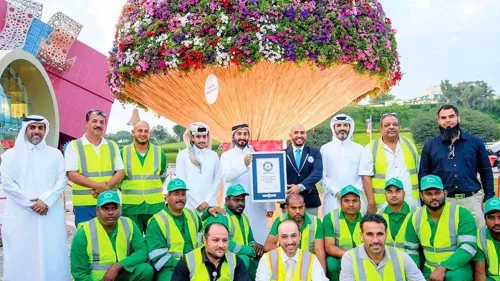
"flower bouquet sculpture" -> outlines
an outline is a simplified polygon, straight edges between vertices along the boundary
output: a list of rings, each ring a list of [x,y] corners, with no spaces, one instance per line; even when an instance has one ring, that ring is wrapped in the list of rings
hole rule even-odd
[[[386,91],[401,79],[401,75],[394,31],[378,0],[319,0],[315,1],[297,0],[128,0],[122,11],[117,27],[114,47],[110,53],[108,82],[117,99],[149,108],[184,126],[194,121],[202,121],[210,125],[213,138],[227,140],[231,135],[231,125],[247,122],[251,127],[253,140],[285,139],[292,124],[301,123],[307,128],[312,128],[348,104],[367,95],[374,95]],[[212,83],[215,77],[218,83],[218,96],[211,95],[207,103],[205,85],[209,76]]]

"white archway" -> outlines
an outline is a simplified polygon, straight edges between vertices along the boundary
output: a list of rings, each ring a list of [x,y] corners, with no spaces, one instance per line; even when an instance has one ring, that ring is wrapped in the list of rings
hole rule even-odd
[[[48,145],[52,146],[57,148],[59,137],[59,116],[56,97],[49,77],[43,66],[34,56],[27,52],[19,50],[8,51],[0,50],[0,75],[10,66],[19,76],[23,82],[29,97],[29,99],[33,114],[44,116],[49,122],[50,126],[49,134],[46,139]]]

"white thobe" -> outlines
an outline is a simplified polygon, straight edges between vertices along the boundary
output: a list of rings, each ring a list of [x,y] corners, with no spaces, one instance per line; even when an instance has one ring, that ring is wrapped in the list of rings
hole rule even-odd
[[[405,201],[411,206],[421,206],[420,201],[412,198],[412,187],[410,177],[403,153],[401,141],[398,141],[395,152],[393,151],[384,143],[382,144],[386,157],[388,166],[387,168],[386,181],[392,178],[397,178],[402,181],[405,192]],[[359,170],[360,176],[374,176],[374,161],[370,145],[369,143],[364,149],[362,156]],[[377,208],[380,208],[387,204],[384,203],[377,206]]]
[[[65,213],[60,195],[64,191],[67,181],[63,156],[57,149],[41,144],[37,146],[27,143],[29,150],[28,172],[22,181],[17,182],[7,173],[4,165],[9,164],[4,161],[1,168],[2,186],[7,198],[3,220],[2,232],[4,247],[4,271],[3,280],[8,281],[30,280],[35,281],[66,281],[70,280]],[[39,215],[30,208],[34,203],[29,200],[38,198],[48,205],[48,213],[44,216]]]
[[[335,137],[332,141],[322,146],[320,150],[323,162],[323,176],[321,182],[324,194],[323,201],[323,214],[327,214],[335,209],[340,208],[340,201],[337,195],[344,186],[351,185],[359,189],[361,197],[361,212],[365,214],[367,203],[366,197],[363,188],[361,178],[359,175],[359,165],[363,151],[363,146],[350,140],[341,141]]]
[[[205,201],[211,206],[215,206],[217,197],[220,190],[221,178],[219,159],[217,153],[209,149],[199,149],[195,146],[194,149],[195,153],[201,163],[201,169],[192,163],[189,157],[187,149],[182,150],[178,155],[176,161],[176,177],[185,181],[188,189],[187,196],[186,208],[195,210],[201,203]]]
[[[221,155],[221,158],[220,162],[224,185],[224,197],[227,189],[230,185],[241,184],[250,195],[251,193],[250,164],[247,168],[244,163],[244,157],[253,151],[247,147],[242,150],[236,146]],[[267,237],[268,231],[266,212],[275,210],[274,203],[254,203],[248,196],[247,198],[244,213],[248,215],[254,238],[257,243],[264,244]]]

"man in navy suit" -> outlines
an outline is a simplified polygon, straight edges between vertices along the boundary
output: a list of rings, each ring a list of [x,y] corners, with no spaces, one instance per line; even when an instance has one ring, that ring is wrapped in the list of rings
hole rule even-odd
[[[307,138],[307,134],[303,125],[297,124],[292,127],[289,136],[293,144],[286,149],[286,157],[287,181],[288,187],[287,194],[300,193],[304,198],[307,213],[317,216],[318,212],[318,208],[321,204],[318,191],[315,185],[321,180],[323,170],[322,157],[319,149],[310,147],[305,144]]]

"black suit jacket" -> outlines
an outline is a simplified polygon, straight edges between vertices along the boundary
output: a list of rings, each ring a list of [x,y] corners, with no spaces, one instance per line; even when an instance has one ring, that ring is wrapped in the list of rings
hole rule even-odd
[[[286,150],[287,185],[296,184],[302,184],[306,189],[300,193],[304,197],[305,203],[307,208],[313,208],[321,206],[321,202],[315,184],[321,180],[323,171],[322,157],[319,149],[310,147],[305,145],[301,154],[301,162],[299,167],[296,166],[295,156],[291,145]]]

